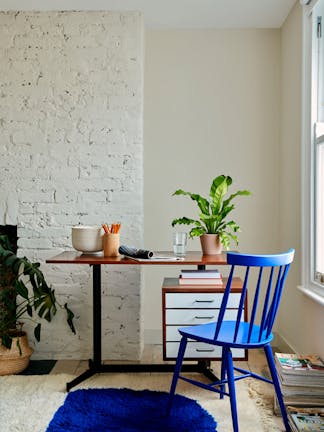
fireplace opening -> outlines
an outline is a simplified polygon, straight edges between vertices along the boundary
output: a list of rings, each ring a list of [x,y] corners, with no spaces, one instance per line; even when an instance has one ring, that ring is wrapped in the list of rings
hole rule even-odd
[[[17,234],[17,226],[15,225],[0,225],[0,235],[7,235],[11,244],[12,244],[14,253],[17,253],[17,243],[18,239]]]

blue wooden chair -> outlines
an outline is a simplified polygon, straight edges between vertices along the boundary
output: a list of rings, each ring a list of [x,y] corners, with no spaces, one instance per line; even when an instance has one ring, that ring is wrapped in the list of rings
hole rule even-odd
[[[233,428],[234,432],[239,432],[235,388],[235,381],[244,378],[253,377],[274,385],[286,431],[290,431],[286,410],[284,405],[270,343],[273,338],[272,329],[275,320],[283,289],[289,268],[294,256],[294,250],[290,249],[287,253],[272,255],[252,255],[236,253],[227,253],[227,261],[231,268],[220,309],[218,321],[179,329],[182,338],[180,344],[168,401],[167,413],[170,414],[178,378],[195,385],[219,393],[221,398],[229,395],[231,408]],[[207,384],[180,375],[182,363],[186,348],[188,339],[222,347],[221,377],[219,381]],[[232,353],[232,348],[255,349],[264,348],[272,380],[243,369],[233,366]],[[243,285],[236,320],[227,322],[224,317],[231,290],[232,281],[235,271],[243,268]],[[251,313],[248,322],[244,322],[244,304],[248,292],[253,296]],[[251,276],[255,272],[255,277]]]

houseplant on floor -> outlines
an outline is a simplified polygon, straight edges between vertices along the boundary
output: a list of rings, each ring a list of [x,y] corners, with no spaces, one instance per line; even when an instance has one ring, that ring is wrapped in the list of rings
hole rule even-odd
[[[221,253],[223,246],[226,251],[229,247],[232,240],[238,245],[238,239],[236,234],[240,229],[237,223],[232,220],[228,220],[228,215],[235,207],[232,201],[236,196],[246,196],[252,193],[247,190],[240,190],[226,197],[228,190],[232,183],[232,179],[230,176],[220,175],[213,180],[210,188],[209,199],[197,194],[186,192],[181,189],[176,190],[172,195],[183,195],[188,196],[197,203],[200,211],[199,215],[199,219],[193,219],[186,217],[177,218],[172,221],[172,227],[178,224],[193,225],[188,235],[192,238],[196,236],[200,237],[203,253],[207,255],[212,255]]]
[[[67,322],[74,334],[75,330],[73,323],[73,313],[66,304],[64,306],[59,304],[55,296],[55,292],[47,283],[38,263],[32,263],[27,257],[18,257],[14,251],[9,239],[6,235],[0,235],[0,375],[21,372],[28,364],[32,350],[28,345],[27,335],[21,328],[21,321],[25,319],[30,319],[35,323],[34,334],[37,341],[40,341],[41,327],[41,318],[51,322],[59,307],[65,309],[67,316]]]

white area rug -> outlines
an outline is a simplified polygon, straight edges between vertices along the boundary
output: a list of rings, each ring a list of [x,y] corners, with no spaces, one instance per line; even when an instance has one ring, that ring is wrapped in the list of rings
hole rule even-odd
[[[65,384],[74,377],[70,375],[60,374],[56,375],[26,376],[10,376],[0,377],[0,430],[4,432],[45,432],[47,427],[58,407],[62,405],[66,396]],[[243,381],[238,381],[237,386],[238,414],[239,418],[240,432],[275,432],[280,430],[273,421],[271,407],[265,407],[257,388],[247,384]],[[171,379],[170,374],[143,374],[98,374],[73,389],[102,387],[107,388],[121,388],[144,389],[168,391]],[[183,382],[178,383],[177,392],[196,400],[210,413],[214,416],[218,424],[217,432],[232,432],[229,398],[219,400],[218,395],[195,387]]]

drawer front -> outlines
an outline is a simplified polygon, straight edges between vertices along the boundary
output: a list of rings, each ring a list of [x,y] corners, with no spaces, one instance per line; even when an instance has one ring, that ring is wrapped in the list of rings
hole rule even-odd
[[[219,309],[197,309],[199,310],[191,309],[169,309],[165,311],[166,313],[166,325],[174,324],[183,325],[191,325],[200,324],[212,321],[217,320],[219,313]],[[236,320],[237,314],[237,310],[227,310],[225,313],[225,319],[230,320]],[[243,319],[243,313],[242,315],[242,321]]]
[[[215,346],[199,342],[188,342],[184,358],[189,358],[193,359],[200,358],[217,358],[221,357],[221,346]],[[177,342],[166,342],[166,358],[176,358],[178,353],[179,343]],[[232,353],[234,358],[245,358],[245,353],[244,349],[232,349]]]
[[[201,308],[205,309],[210,308],[219,308],[223,297],[223,293],[165,293],[165,302],[166,308]],[[228,306],[226,307],[238,308],[239,304],[240,297],[240,293],[234,293],[230,294]]]
[[[166,325],[166,336],[166,341],[179,341],[181,338],[180,333],[179,335],[178,328],[184,325],[180,323],[179,322],[175,323],[179,325]],[[236,320],[236,316],[237,312],[236,310],[227,310],[225,313],[225,319],[228,320]],[[200,311],[194,311],[198,314],[195,316],[199,316],[198,313],[200,314],[204,311],[198,310]],[[200,324],[202,320],[200,318],[198,324]],[[207,310],[208,313],[212,312],[210,311],[212,310]],[[240,320],[243,321],[243,315]],[[171,323],[167,321],[167,323],[165,324],[170,324]],[[178,310],[174,312],[179,312],[179,310]]]

